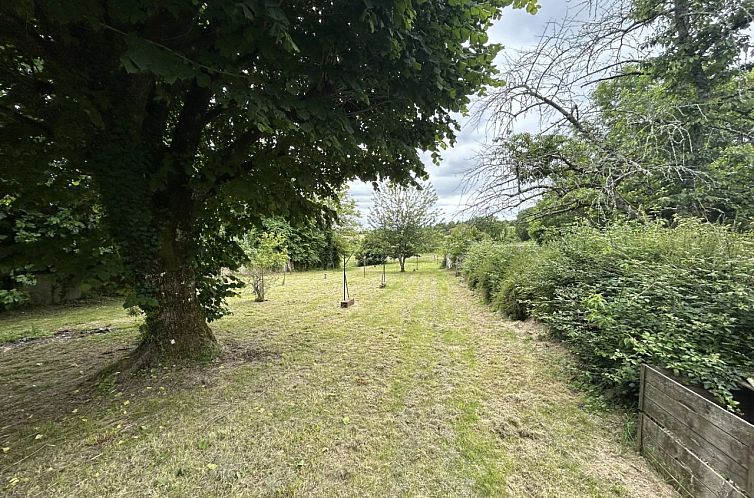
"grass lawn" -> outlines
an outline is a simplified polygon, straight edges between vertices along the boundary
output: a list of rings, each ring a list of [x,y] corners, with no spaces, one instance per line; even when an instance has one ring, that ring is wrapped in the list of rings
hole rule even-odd
[[[313,272],[288,275],[285,286],[275,285],[265,303],[256,303],[248,292],[230,303],[234,313],[212,325],[225,350],[217,361],[191,369],[169,367],[117,382],[93,386],[89,378],[136,345],[138,319],[127,316],[117,302],[108,302],[86,307],[54,308],[0,318],[0,339],[8,341],[31,335],[51,337],[38,343],[0,348],[0,494],[11,496],[99,497],[108,496],[163,496],[186,497],[225,496],[599,496],[658,497],[675,495],[632,449],[626,439],[628,414],[596,408],[595,400],[575,391],[569,383],[573,367],[562,347],[545,339],[536,325],[508,323],[491,312],[449,272],[438,270],[431,258],[425,258],[415,273],[413,260],[404,275],[389,265],[388,287],[379,290],[380,270],[350,269],[349,280],[356,307],[340,310],[342,286],[338,272]],[[110,325],[112,332],[52,338],[56,329],[84,330]]]

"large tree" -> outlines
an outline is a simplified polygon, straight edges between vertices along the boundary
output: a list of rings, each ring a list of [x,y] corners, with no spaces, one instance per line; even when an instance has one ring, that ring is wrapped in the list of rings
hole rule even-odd
[[[321,209],[320,201],[333,196],[344,182],[357,177],[372,182],[388,176],[401,183],[425,174],[416,149],[436,150],[441,142],[452,139],[456,124],[451,113],[463,110],[470,96],[492,81],[492,61],[500,47],[488,44],[485,32],[507,4],[534,8],[534,0],[507,0],[431,2],[406,0],[313,2],[308,0],[279,2],[260,0],[227,1],[165,0],[138,3],[130,0],[26,1],[0,3],[0,161],[4,190],[24,190],[54,178],[58,169],[89,177],[103,205],[103,219],[126,267],[131,296],[126,304],[140,306],[146,314],[143,341],[132,359],[138,365],[164,359],[202,357],[216,350],[216,341],[206,321],[222,315],[224,299],[235,284],[221,273],[223,267],[236,267],[244,255],[232,240],[262,216],[281,215],[291,218]]]
[[[425,245],[427,230],[436,220],[437,215],[435,208],[437,201],[437,195],[431,185],[409,187],[393,184],[383,183],[375,192],[373,199],[373,205],[367,219],[375,232],[375,236],[382,241],[382,246],[387,249],[387,255],[398,260],[401,272],[405,272],[405,264],[406,258],[417,254]]]
[[[754,214],[746,202],[730,203],[724,199],[741,175],[728,175],[720,169],[730,165],[745,174],[752,160],[748,152],[754,139],[754,78],[750,57],[750,28],[754,19],[754,0],[612,0],[605,2],[586,0],[577,3],[585,8],[554,26],[549,26],[537,47],[508,55],[503,66],[508,81],[487,102],[499,130],[494,143],[484,151],[472,182],[480,187],[476,204],[502,211],[514,209],[544,197],[539,209],[527,212],[529,216],[559,216],[569,212],[602,220],[617,216],[634,218],[649,216],[671,220],[678,214],[711,219],[740,219]],[[521,118],[538,114],[543,124],[539,133],[519,133]]]

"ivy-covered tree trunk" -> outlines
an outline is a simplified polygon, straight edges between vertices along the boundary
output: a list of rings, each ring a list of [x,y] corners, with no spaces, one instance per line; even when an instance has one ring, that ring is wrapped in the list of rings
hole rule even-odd
[[[156,279],[157,289],[156,294],[157,306],[146,314],[144,336],[141,344],[131,357],[134,367],[175,360],[205,359],[214,356],[218,347],[217,342],[208,325],[204,311],[197,298],[196,277],[189,264],[182,264],[158,275]]]
[[[164,214],[164,218],[156,217],[151,228],[144,231],[160,232],[148,272],[133,272],[137,277],[134,287],[138,289],[140,306],[146,312],[141,345],[127,358],[128,367],[135,369],[151,365],[207,359],[215,355],[218,349],[218,344],[208,324],[206,315],[197,291],[198,276],[194,259],[194,246],[190,231],[191,220],[190,209],[173,204]]]
[[[141,345],[119,365],[118,369],[134,369],[157,364],[169,364],[181,360],[205,359],[214,355],[219,347],[207,323],[207,316],[197,293],[198,273],[195,259],[197,252],[196,218],[198,198],[183,168],[173,171],[163,189],[154,191],[150,188],[151,175],[169,161],[190,163],[201,128],[191,126],[184,114],[197,109],[187,104],[181,116],[183,133],[176,133],[171,150],[161,147],[159,136],[153,136],[144,130],[144,123],[157,118],[148,114],[130,124],[125,117],[112,125],[119,140],[105,141],[95,157],[96,166],[93,172],[103,194],[103,202],[113,238],[129,271],[132,301],[146,313]]]
[[[184,360],[201,360],[213,357],[219,347],[207,323],[207,318],[197,291],[198,277],[195,258],[197,254],[194,212],[194,193],[182,183],[179,187],[170,189],[155,199],[152,227],[159,235],[153,273],[145,275],[146,291],[154,297],[154,305],[146,304],[146,317],[142,343],[132,357],[135,366]]]

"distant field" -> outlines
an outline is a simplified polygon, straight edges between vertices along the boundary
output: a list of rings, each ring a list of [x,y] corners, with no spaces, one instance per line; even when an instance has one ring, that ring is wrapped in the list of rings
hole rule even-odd
[[[139,318],[129,317],[118,302],[17,313],[0,318],[0,343],[31,336],[49,337],[59,330],[88,330],[109,326],[110,332],[58,338],[0,350],[0,494],[11,496],[96,497],[109,496],[540,496],[544,497],[607,496],[646,497],[675,496],[630,447],[627,414],[595,408],[593,401],[568,385],[572,366],[563,348],[545,339],[536,325],[512,325],[491,312],[452,275],[427,256],[415,272],[413,260],[403,275],[389,264],[387,289],[379,289],[380,268],[350,268],[348,274],[356,307],[340,310],[342,283],[338,271],[290,274],[270,291],[267,302],[255,303],[249,291],[231,302],[234,314],[211,325],[226,350],[216,361],[190,369],[168,367],[122,381],[92,385],[89,379],[136,344]]]

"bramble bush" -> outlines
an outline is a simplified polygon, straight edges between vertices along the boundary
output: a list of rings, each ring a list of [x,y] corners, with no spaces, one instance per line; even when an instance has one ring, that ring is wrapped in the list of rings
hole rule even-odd
[[[727,408],[733,410],[738,403],[732,397],[741,380],[754,377],[754,236],[736,233],[722,227],[694,222],[683,222],[673,230],[657,224],[617,224],[604,229],[585,227],[573,228],[561,238],[546,245],[480,243],[472,247],[466,257],[463,273],[471,287],[479,289],[486,300],[511,317],[521,319],[531,316],[548,324],[555,336],[565,341],[583,363],[586,371],[594,381],[623,396],[634,396],[638,389],[639,365],[645,363],[667,368],[691,383],[705,387]]]

